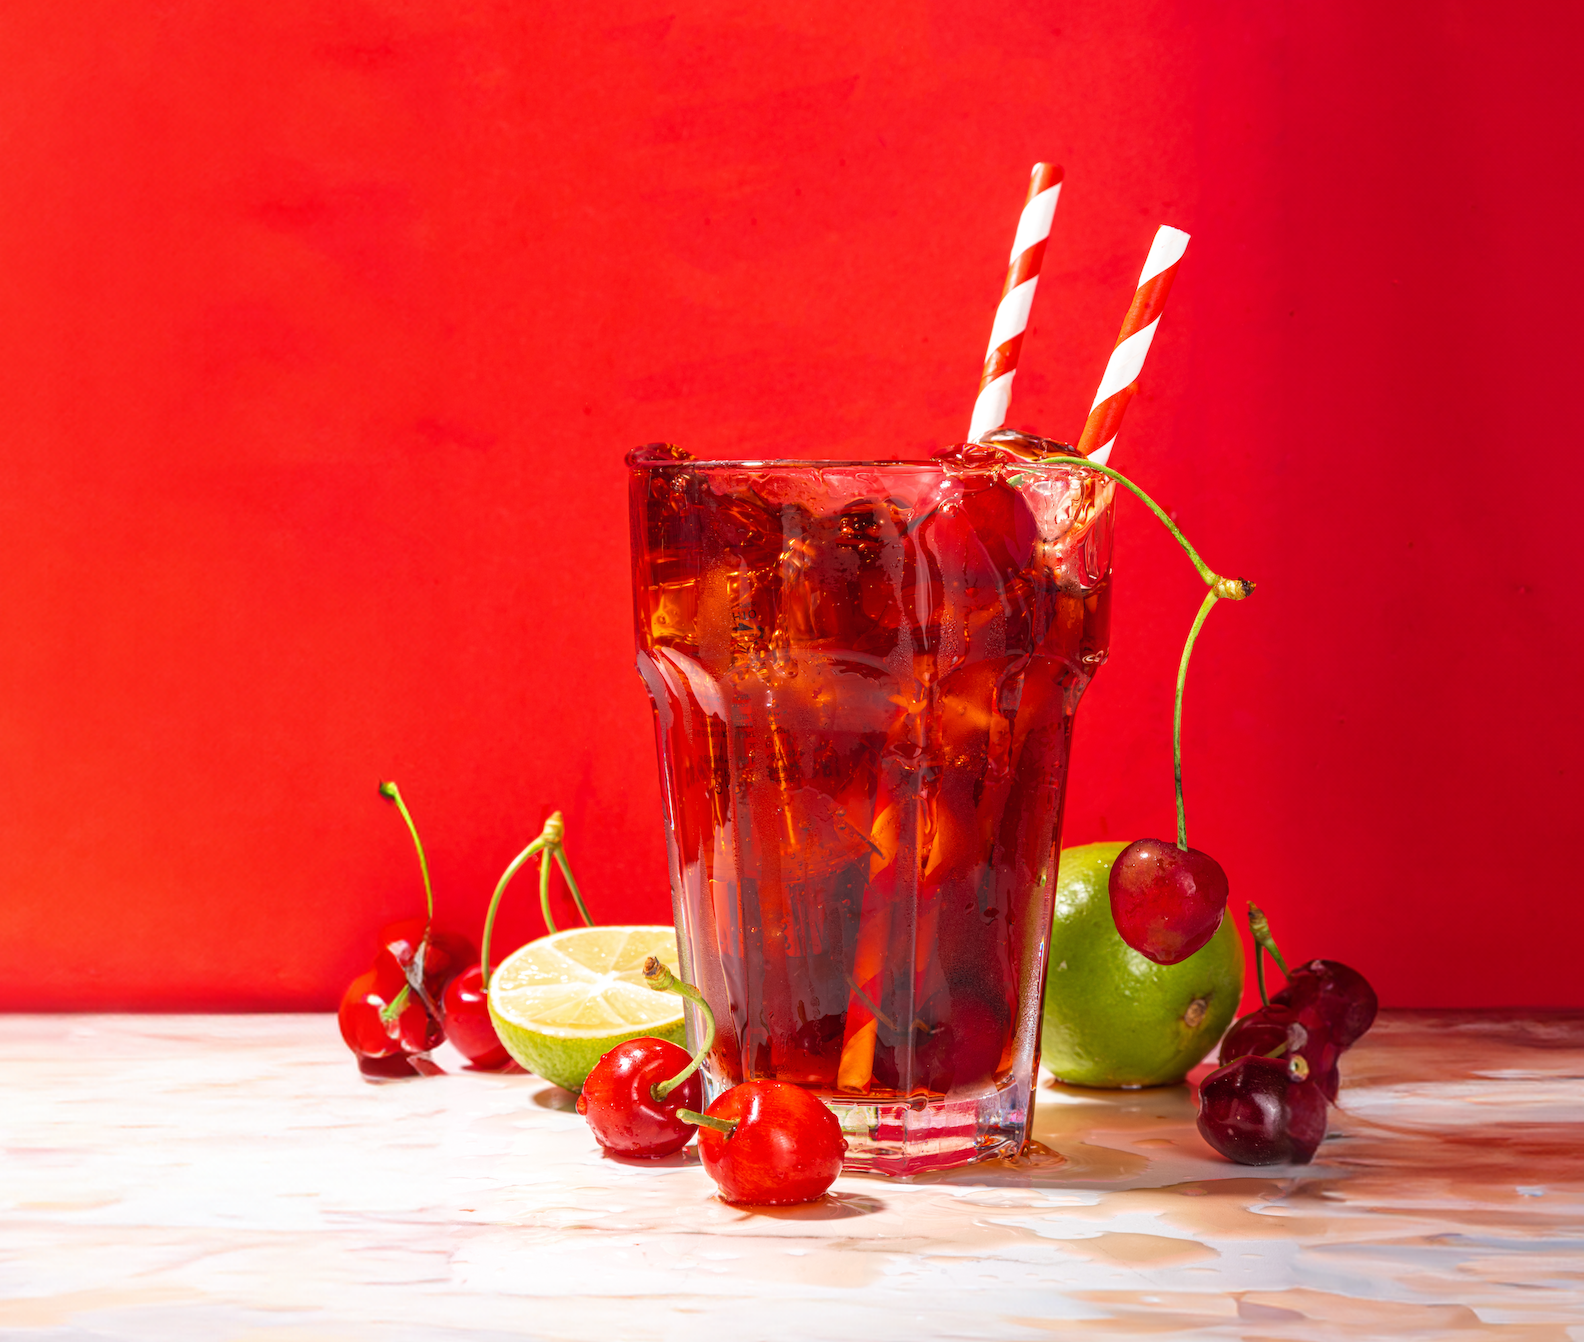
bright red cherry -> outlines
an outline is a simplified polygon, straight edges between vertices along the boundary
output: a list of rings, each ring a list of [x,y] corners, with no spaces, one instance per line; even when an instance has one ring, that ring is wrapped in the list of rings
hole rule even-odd
[[[338,1012],[338,1021],[344,1041],[360,1060],[377,1059],[426,1052],[444,1040],[444,1032],[400,975],[388,966],[376,967],[355,978],[344,994]]]
[[[604,1055],[591,1071],[576,1102],[577,1111],[584,1116],[601,1147],[628,1157],[662,1157],[681,1149],[692,1140],[696,1127],[678,1116],[679,1109],[696,1109],[702,1102],[702,1085],[696,1071],[662,1098],[656,1099],[655,1089],[691,1066],[692,1059],[685,1049],[671,1042],[650,1037],[623,1041]]]
[[[1139,839],[1124,849],[1113,864],[1109,878],[1110,901],[1116,927],[1123,940],[1138,953],[1161,965],[1177,964],[1204,946],[1216,932],[1224,914],[1230,888],[1224,871],[1214,859],[1202,852],[1157,839]]]
[[[684,1147],[693,1136],[695,1119],[689,1118],[703,1098],[698,1068],[713,1046],[715,1033],[713,1014],[696,987],[678,980],[656,956],[648,956],[642,968],[646,984],[656,991],[673,993],[693,1003],[704,1017],[704,1038],[696,1054],[691,1055],[674,1043],[647,1037],[620,1042],[600,1059],[585,1081],[576,1106],[602,1146],[623,1156],[660,1157]]]
[[[360,1070],[371,1076],[404,1075],[420,1070],[410,1064],[404,1071],[399,1058],[426,1053],[445,1039],[438,1002],[447,980],[471,959],[471,950],[461,938],[433,932],[433,897],[425,855],[411,816],[394,782],[381,783],[380,793],[395,804],[414,841],[425,891],[428,917],[392,923],[380,934],[372,968],[349,984],[337,1013],[343,1038],[359,1060]]]
[[[718,1187],[723,1201],[746,1205],[782,1205],[812,1201],[825,1193],[838,1175],[847,1145],[834,1113],[808,1091],[790,1083],[773,1080],[749,1080],[721,1094],[703,1115],[692,1115],[701,1124],[699,1138],[702,1163]]]
[[[1250,1056],[1241,1057],[1208,1076],[1200,1087],[1199,1130],[1211,1146],[1234,1163],[1253,1165],[1308,1163],[1326,1134],[1326,1099],[1313,1080],[1295,1078],[1287,1060]]]
[[[476,963],[453,977],[446,986],[441,1000],[443,1025],[447,1039],[467,1058],[474,1070],[499,1071],[512,1066],[512,1060],[499,1039],[489,1014],[481,967]]]
[[[1272,1004],[1290,1005],[1302,1018],[1323,1023],[1339,1049],[1351,1047],[1372,1025],[1378,1010],[1378,997],[1362,974],[1339,962],[1317,958],[1297,967],[1289,977],[1286,986],[1272,997]]]

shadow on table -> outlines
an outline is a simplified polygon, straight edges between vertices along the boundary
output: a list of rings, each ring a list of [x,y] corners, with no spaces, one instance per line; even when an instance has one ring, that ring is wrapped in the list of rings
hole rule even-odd
[[[800,1222],[826,1222],[870,1215],[885,1210],[887,1205],[881,1200],[867,1194],[842,1193],[827,1194],[816,1202],[783,1207],[734,1207],[746,1214],[771,1217],[778,1220]]]
[[[565,1113],[576,1113],[576,1094],[552,1084],[532,1095],[532,1102],[539,1107]]]

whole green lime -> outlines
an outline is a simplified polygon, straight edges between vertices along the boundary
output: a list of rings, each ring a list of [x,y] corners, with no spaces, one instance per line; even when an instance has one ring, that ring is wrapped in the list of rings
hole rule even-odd
[[[1157,965],[1128,947],[1117,932],[1110,908],[1108,882],[1112,864],[1127,844],[1107,841],[1064,849],[1060,857],[1043,1015],[1042,1061],[1060,1081],[1083,1086],[1112,1088],[1175,1084],[1211,1050],[1233,1018],[1242,992],[1245,955],[1231,918],[1226,918],[1208,943],[1184,961],[1170,966]]]

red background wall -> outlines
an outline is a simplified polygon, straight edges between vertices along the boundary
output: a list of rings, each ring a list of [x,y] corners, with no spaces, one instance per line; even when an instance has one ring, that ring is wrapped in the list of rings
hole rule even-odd
[[[0,31],[0,1006],[326,1008],[365,959],[373,930],[420,900],[411,850],[375,783],[398,778],[428,839],[445,921],[474,931],[495,876],[553,805],[566,808],[571,851],[604,921],[666,917],[665,873],[647,703],[632,665],[621,452],[660,437],[707,455],[919,452],[962,436],[1028,165],[1045,156],[1069,171],[1011,421],[1075,438],[1156,223],[1195,235],[1114,461],[1153,488],[1215,565],[1259,580],[1254,600],[1215,612],[1188,688],[1190,833],[1270,915],[1289,950],[1356,962],[1395,1004],[1584,1003],[1565,950],[1579,942],[1581,567],[1578,556],[1580,20],[1574,7],[1444,3],[878,3],[520,5],[469,0],[231,0],[227,3],[9,0]],[[1197,580],[1139,508],[1122,504],[1114,655],[1082,713],[1068,841],[1170,832],[1169,685]],[[537,931],[526,900],[505,919],[512,940]]]

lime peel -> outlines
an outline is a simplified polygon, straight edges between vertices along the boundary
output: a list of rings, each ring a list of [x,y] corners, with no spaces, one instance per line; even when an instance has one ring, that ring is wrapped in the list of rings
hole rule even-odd
[[[1108,896],[1109,869],[1127,844],[1116,842],[1077,846],[1061,851],[1044,1002],[1041,1062],[1061,1081],[1082,1086],[1127,1088],[1178,1083],[1215,1045],[1235,1014],[1242,990],[1245,955],[1233,920],[1225,919],[1206,945],[1175,965],[1159,965],[1134,952],[1118,935]]]

